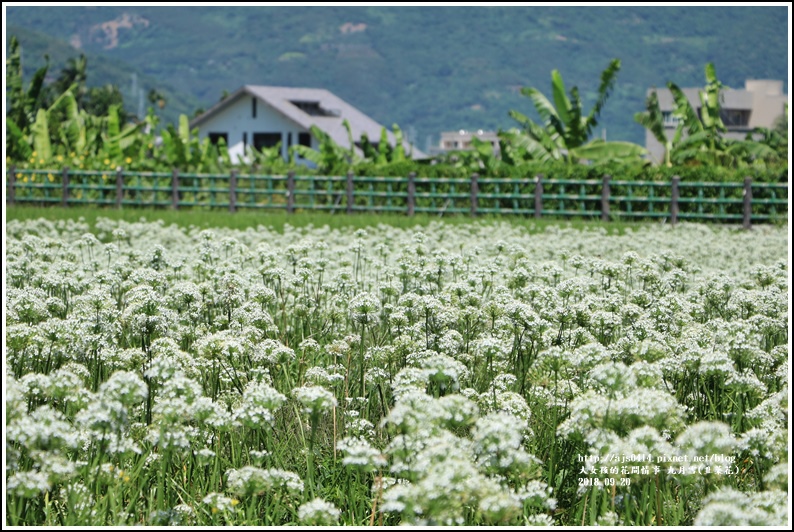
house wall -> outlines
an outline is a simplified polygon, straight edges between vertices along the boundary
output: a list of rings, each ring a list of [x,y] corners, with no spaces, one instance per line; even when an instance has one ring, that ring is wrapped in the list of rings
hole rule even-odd
[[[199,136],[203,139],[211,133],[227,133],[229,154],[232,161],[237,162],[239,157],[243,157],[245,152],[244,141],[244,132],[247,137],[247,146],[253,146],[254,133],[281,133],[281,153],[284,158],[288,158],[288,133],[291,133],[292,144],[298,144],[298,133],[309,133],[261,100],[257,99],[256,110],[256,118],[253,114],[252,95],[244,94],[223,110],[205,120],[199,127]],[[312,136],[311,143],[311,148],[318,149],[317,141]]]
[[[785,112],[785,105],[788,100],[788,96],[782,93],[783,82],[778,80],[746,80],[746,90],[752,94],[753,102],[753,108],[750,119],[750,128],[763,127],[771,128],[777,118]]]

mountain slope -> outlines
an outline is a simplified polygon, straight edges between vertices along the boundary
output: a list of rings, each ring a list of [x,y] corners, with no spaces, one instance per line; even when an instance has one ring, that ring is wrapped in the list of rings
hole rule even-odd
[[[568,88],[577,84],[588,108],[598,87],[598,76],[614,56],[624,63],[616,86],[604,110],[598,132],[606,127],[608,138],[644,142],[643,130],[631,120],[634,112],[642,110],[646,89],[672,80],[681,86],[703,86],[705,62],[714,61],[719,78],[728,86],[742,87],[746,78],[785,79],[787,88],[788,11],[786,7],[551,7],[522,6],[496,7],[197,7],[121,6],[117,7],[7,7],[7,22],[66,40],[82,49],[140,68],[141,73],[194,98],[205,109],[216,102],[224,90],[232,91],[245,84],[322,87],[330,90],[387,126],[397,122],[421,148],[442,130],[507,128],[516,125],[506,113],[512,108],[531,114],[532,102],[518,93],[521,86],[535,86],[550,96],[550,70],[559,69]]]
[[[164,109],[156,111],[164,123],[176,123],[181,112],[191,115],[201,104],[199,99],[191,94],[176,90],[166,81],[142,74],[140,69],[122,61],[111,59],[100,53],[77,50],[61,39],[51,37],[42,33],[17,26],[11,25],[7,28],[6,36],[16,35],[22,48],[23,67],[25,83],[29,82],[33,73],[45,63],[45,54],[49,59],[49,67],[46,80],[47,84],[56,79],[69,58],[73,58],[84,52],[87,60],[86,85],[91,87],[109,84],[117,86],[123,95],[125,108],[127,112],[141,116],[145,115],[147,107],[151,106],[146,97],[150,89],[156,89],[164,96],[167,103]]]

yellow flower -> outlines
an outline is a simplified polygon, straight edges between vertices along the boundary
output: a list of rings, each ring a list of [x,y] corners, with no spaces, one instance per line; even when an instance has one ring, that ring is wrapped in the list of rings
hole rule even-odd
[[[216,507],[212,507],[211,512],[214,514],[218,512],[218,508]]]
[[[32,154],[33,157],[36,157],[37,153],[36,151],[33,151]]]
[[[59,162],[63,161],[63,156],[58,154],[57,159]]]
[[[44,164],[44,160],[42,159],[40,159],[39,162],[40,164]]]
[[[48,174],[48,178],[50,182],[54,182],[54,178],[53,174],[49,173],[51,174]]]
[[[23,176],[21,180],[22,180],[23,183],[26,183],[28,180],[27,176]]]
[[[235,506],[239,504],[240,502],[240,501],[236,499],[232,499],[231,502],[232,506]]]
[[[72,151],[70,154],[70,157],[75,157],[76,153],[75,155],[75,152]]]
[[[32,174],[30,178],[31,183],[32,182],[35,181],[35,174]]]
[[[110,164],[110,160],[106,158],[104,161],[105,166],[106,165],[109,165]]]
[[[129,157],[128,156],[125,160],[126,164],[130,164],[132,163],[132,159]]]
[[[35,163],[35,157],[31,157],[30,160],[31,163]]]

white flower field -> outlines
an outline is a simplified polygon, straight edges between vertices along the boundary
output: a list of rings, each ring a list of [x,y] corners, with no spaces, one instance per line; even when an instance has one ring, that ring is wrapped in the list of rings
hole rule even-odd
[[[409,230],[382,225],[365,230],[317,228],[186,229],[161,223],[100,220],[93,227],[82,221],[8,220],[6,229],[5,376],[6,440],[6,524],[13,525],[664,525],[784,525],[788,522],[789,306],[788,227],[757,226],[749,231],[709,225],[650,225],[621,234],[551,226],[535,232],[504,222],[430,225]]]

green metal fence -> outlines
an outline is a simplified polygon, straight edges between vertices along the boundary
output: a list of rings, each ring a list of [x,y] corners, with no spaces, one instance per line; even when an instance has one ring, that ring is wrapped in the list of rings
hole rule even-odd
[[[577,180],[545,178],[540,175],[529,178],[482,178],[473,173],[468,179],[418,177],[413,173],[405,177],[333,176],[285,175],[211,174],[180,173],[176,170],[164,173],[75,171],[65,168],[57,170],[19,170],[9,167],[6,178],[7,204],[96,205],[100,206],[227,209],[232,212],[241,209],[279,209],[288,211],[319,210],[334,212],[406,213],[487,215],[494,214],[636,220],[668,219],[673,223],[682,220],[742,223],[745,227],[788,217],[788,185],[784,183],[753,183],[749,177],[742,183],[683,182],[675,176],[670,182],[640,181],[614,181],[607,175],[601,179]]]

